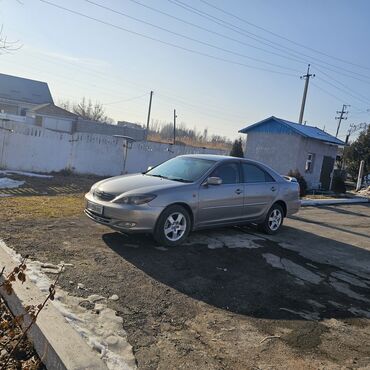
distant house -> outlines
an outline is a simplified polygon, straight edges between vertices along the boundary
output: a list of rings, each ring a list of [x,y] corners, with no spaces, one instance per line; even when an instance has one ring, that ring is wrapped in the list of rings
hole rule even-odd
[[[71,133],[75,131],[75,122],[79,116],[66,110],[51,103],[44,104],[38,105],[32,108],[27,111],[27,117],[30,117],[34,119],[35,125],[40,126],[47,129],[64,132]]]
[[[334,167],[338,146],[345,146],[344,142],[316,127],[295,123],[272,116],[238,131],[247,135],[245,153],[245,157],[263,162],[271,167],[281,174],[285,175],[291,170],[298,169],[306,180],[309,188],[314,189],[328,189],[330,184],[330,177]]]
[[[0,113],[4,113],[22,116],[26,116],[26,112],[30,109],[41,104],[53,104],[53,100],[47,83],[9,75],[3,74],[0,73]]]
[[[42,127],[46,129],[72,134],[77,133],[98,134],[110,136],[116,135],[129,136],[138,141],[146,139],[146,130],[139,125],[132,123],[122,121],[119,125],[86,120],[73,113],[55,105],[47,83],[9,75],[0,74],[0,120],[13,121]]]

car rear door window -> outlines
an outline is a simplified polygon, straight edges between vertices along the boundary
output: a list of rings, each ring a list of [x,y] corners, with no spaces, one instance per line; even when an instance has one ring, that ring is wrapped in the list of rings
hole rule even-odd
[[[227,163],[221,165],[214,170],[210,176],[213,177],[218,177],[222,179],[222,184],[236,184],[240,182],[239,169],[238,164],[234,163]]]
[[[247,183],[255,183],[268,182],[272,182],[276,181],[272,178],[272,176],[262,169],[256,165],[247,163],[243,163],[242,166],[243,170],[244,182]]]

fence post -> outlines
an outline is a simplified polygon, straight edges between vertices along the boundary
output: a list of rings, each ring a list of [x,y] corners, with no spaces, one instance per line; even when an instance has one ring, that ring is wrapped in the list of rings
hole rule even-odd
[[[364,162],[365,164],[364,160],[361,160],[359,170],[357,182],[356,191],[359,191],[361,189],[363,173],[364,171]]]

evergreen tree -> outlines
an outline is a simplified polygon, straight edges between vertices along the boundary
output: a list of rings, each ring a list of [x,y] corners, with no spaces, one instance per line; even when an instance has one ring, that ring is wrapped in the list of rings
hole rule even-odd
[[[242,144],[242,140],[240,137],[239,139],[234,141],[230,154],[230,156],[244,158],[244,156]]]
[[[348,147],[344,149],[344,158],[346,166],[347,171],[354,180],[357,179],[360,163],[361,159],[365,161],[364,171],[364,175],[368,174],[370,170],[370,124],[366,130],[362,131],[356,141],[355,141]]]

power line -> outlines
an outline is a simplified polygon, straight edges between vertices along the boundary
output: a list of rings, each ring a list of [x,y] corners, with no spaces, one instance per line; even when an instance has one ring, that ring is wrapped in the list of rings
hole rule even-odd
[[[368,98],[354,90],[350,88],[338,80],[333,77],[316,66],[316,68],[319,72],[323,74],[337,83],[349,91],[356,95],[362,99],[366,101],[366,102],[368,105],[370,101]]]
[[[305,61],[301,59],[296,58],[292,58],[286,55],[278,53],[250,44],[234,38],[218,32],[206,28],[178,17],[158,9],[142,3],[136,0],[128,0],[136,4],[151,10],[155,12],[176,20],[183,23],[204,31],[218,36],[228,40],[233,41],[241,45],[249,47],[274,55],[290,60],[300,63],[305,63]]]
[[[367,100],[360,98],[356,96],[350,92],[346,91],[341,88],[337,86],[331,82],[321,77],[318,77],[318,79],[331,86],[345,94],[348,95],[362,103],[369,105],[370,105],[370,102]]]
[[[128,0],[134,3],[146,8],[158,13],[166,16],[186,24],[218,36],[238,43],[242,45],[257,49],[258,50],[290,60],[300,63],[306,63],[303,59],[292,58],[288,56],[293,54],[282,54],[278,53],[250,44],[228,36],[201,26],[170,14],[163,11],[142,3],[136,0]],[[342,73],[343,75],[366,83],[370,83],[370,81],[368,82],[350,75],[347,75]],[[317,64],[321,66],[319,67],[325,68],[336,73],[339,73],[334,70],[324,66]],[[345,85],[337,81],[340,84],[349,90],[352,90]],[[320,70],[320,72],[328,76],[324,71]],[[319,70],[316,64],[313,65]],[[334,80],[334,77],[329,76]],[[282,49],[276,48],[280,51]],[[359,96],[361,94],[357,93]]]
[[[295,77],[296,76],[290,73],[272,70],[262,67],[254,66],[217,56],[185,47],[156,38],[134,31],[125,28],[111,23],[79,12],[56,4],[46,0],[39,0],[39,1],[54,7],[62,10],[82,17],[111,27],[128,33],[166,45],[178,49],[213,59],[227,63],[242,66],[248,68],[264,71],[266,72]]]
[[[349,64],[357,67],[365,69],[370,70],[370,68],[365,66],[360,65],[343,59],[338,57],[333,56],[321,51],[303,44],[299,43],[279,34],[257,25],[238,16],[232,13],[218,7],[212,4],[205,0],[199,0],[210,7],[214,8],[221,12],[230,16],[258,29],[262,30],[266,32],[279,38],[289,42],[297,46],[310,50],[314,52],[322,55],[339,61],[343,63]]]
[[[291,68],[274,63],[269,62],[258,58],[256,58],[228,49],[203,41],[185,35],[168,29],[154,24],[143,20],[106,6],[97,3],[91,0],[83,0],[86,2],[111,12],[133,20],[150,26],[161,30],[171,34],[202,45],[234,55],[240,57],[246,58],[257,62],[262,63],[279,68],[295,72],[299,72],[299,71]]]
[[[266,41],[268,46],[278,50],[286,52],[280,48],[282,48],[291,51],[296,54],[300,54],[304,56],[310,60],[310,61],[315,60],[346,72],[351,73],[363,78],[370,79],[370,77],[344,68],[327,62],[323,60],[317,58],[303,53],[302,52],[298,52],[291,48],[270,40],[266,38],[244,29],[224,20],[214,16],[208,13],[193,7],[179,0],[166,0],[171,3],[188,11],[198,15],[215,23],[223,27],[230,29],[235,32],[244,34],[246,36],[266,45]],[[279,45],[280,47],[279,49],[274,45]],[[322,65],[323,69],[328,67]],[[253,37],[249,35],[255,36]],[[296,55],[292,55],[296,57]]]
[[[147,96],[147,94],[144,94],[142,95],[130,98],[124,99],[119,100],[107,103],[101,103],[104,105],[108,105],[115,104],[119,103],[126,102],[134,100],[141,98],[144,98],[142,97]]]
[[[205,108],[208,110],[212,110],[217,111],[218,117],[219,118],[221,114],[228,118],[233,117],[237,119],[243,119],[245,118],[233,112],[228,112],[203,103],[202,102],[202,106],[196,105],[192,102],[186,101],[186,98],[174,95],[173,91],[165,90],[160,91],[167,91],[171,96],[163,94],[158,94],[164,96],[168,100],[174,100],[184,105],[196,107],[198,112]],[[109,75],[101,73],[94,69],[85,67],[79,67],[73,64],[54,59],[47,57],[45,59],[35,55],[27,55],[27,57],[35,58],[43,61],[47,63],[59,63],[71,70],[75,69],[82,72],[99,77],[105,80],[109,79],[116,85],[121,88],[122,86],[117,84],[118,80],[109,77]],[[65,82],[66,80],[70,81],[71,80],[69,75],[59,75],[53,72],[50,76],[51,76]],[[147,89],[151,88],[147,85],[135,83],[131,81],[125,79],[121,79],[121,80],[132,84],[140,87],[141,91],[144,87]],[[99,91],[108,91],[104,85],[95,84],[88,84],[94,87],[99,88]],[[74,81],[69,83],[78,83],[82,88],[86,84],[75,79]],[[36,69],[35,67],[30,67],[37,72],[48,73],[40,69]],[[109,90],[109,95],[117,95],[117,93],[112,90]],[[146,96],[147,92],[143,95]],[[125,98],[121,99],[125,101]],[[215,115],[210,117],[216,117]],[[51,59],[50,61],[47,59]],[[29,70],[29,66],[27,69]]]
[[[329,96],[330,96],[336,100],[336,101],[341,102],[347,101],[346,99],[339,97],[336,95],[328,91],[317,84],[313,82],[311,82],[311,85],[315,86],[315,88],[316,88]],[[356,106],[352,104],[351,105],[351,106],[361,111],[363,111],[363,109]]]

